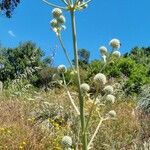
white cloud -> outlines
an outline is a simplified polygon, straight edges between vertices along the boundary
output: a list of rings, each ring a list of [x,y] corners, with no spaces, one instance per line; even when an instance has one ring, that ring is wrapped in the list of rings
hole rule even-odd
[[[8,33],[10,36],[15,37],[16,37],[16,36],[11,29],[10,31],[9,29]]]

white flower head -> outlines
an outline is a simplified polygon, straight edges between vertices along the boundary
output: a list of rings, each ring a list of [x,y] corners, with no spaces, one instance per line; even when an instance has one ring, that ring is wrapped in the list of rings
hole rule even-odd
[[[107,80],[106,81],[106,76],[104,74],[100,73],[99,73],[95,75],[94,79],[94,83],[98,85],[98,84],[102,85],[101,84],[103,85],[106,84]]]
[[[116,118],[117,115],[115,111],[113,110],[112,110],[108,112],[107,116],[110,118]]]
[[[58,21],[56,19],[52,19],[50,23],[51,27],[53,28],[57,28],[58,26]]]
[[[64,16],[62,15],[60,15],[57,19],[58,23],[63,24],[67,21],[66,20]]]
[[[57,67],[57,71],[60,73],[64,73],[67,72],[67,69],[65,65],[60,65]]]
[[[110,46],[115,49],[119,49],[121,45],[120,41],[117,39],[112,39],[109,43]]]
[[[108,101],[114,103],[115,101],[115,96],[110,94],[106,96],[106,101]]]
[[[99,50],[102,55],[106,55],[107,53],[107,48],[105,46],[101,46],[99,49]]]
[[[54,8],[52,11],[53,17],[56,18],[58,18],[61,14],[62,16],[62,10],[58,8]]]
[[[110,94],[114,93],[113,92],[113,87],[110,85],[107,86],[103,88],[105,89],[103,89],[105,93]]]
[[[61,143],[64,148],[68,148],[72,146],[72,138],[69,136],[64,136],[62,139]]]
[[[90,90],[90,86],[86,83],[84,83],[80,85],[81,91],[84,92],[88,92]]]
[[[113,56],[117,58],[118,58],[122,55],[121,54],[119,51],[115,51],[112,53],[112,57]]]

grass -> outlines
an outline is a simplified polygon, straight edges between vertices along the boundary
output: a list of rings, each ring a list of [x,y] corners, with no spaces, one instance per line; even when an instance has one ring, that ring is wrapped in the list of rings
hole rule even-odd
[[[74,115],[74,111],[71,106],[67,96],[64,90],[58,89],[46,93],[44,92],[39,92],[32,95],[32,100],[28,100],[17,97],[11,97],[1,96],[0,107],[0,149],[13,150],[19,149],[46,150],[61,150],[61,140],[64,135],[69,135],[73,138],[74,144],[78,141],[79,137],[80,127],[78,123],[77,116]],[[133,113],[134,108],[135,110],[136,104],[131,98],[130,100],[116,102],[113,106],[108,105],[104,108],[100,108],[101,114],[105,114],[108,110],[112,109],[117,112],[117,118],[112,121],[106,121],[101,127],[99,131],[97,136],[94,141],[94,150],[121,149],[132,149],[134,143],[139,141],[140,133],[140,125],[137,117]],[[93,116],[91,120],[89,137],[92,135],[99,121],[96,111]],[[76,93],[72,93],[76,99]]]

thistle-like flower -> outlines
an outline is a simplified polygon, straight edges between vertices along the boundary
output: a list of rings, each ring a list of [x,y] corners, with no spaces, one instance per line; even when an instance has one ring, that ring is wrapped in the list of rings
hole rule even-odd
[[[57,68],[58,73],[63,73],[67,72],[67,69],[65,65],[59,65]]]
[[[107,53],[107,48],[103,46],[102,45],[99,49],[99,50],[102,55],[106,55]]]
[[[117,58],[118,58],[122,55],[121,54],[119,51],[115,51],[112,53],[112,57],[113,56]]]
[[[119,49],[121,45],[120,41],[117,39],[112,39],[109,43],[110,46],[115,49]]]
[[[67,21],[66,20],[64,16],[62,15],[60,15],[57,19],[58,23],[63,24]]]
[[[110,94],[106,96],[106,101],[109,101],[113,103],[115,102],[115,96]]]
[[[94,78],[94,82],[96,85],[101,84],[99,85],[103,84],[102,85],[106,84],[107,80],[106,81],[106,76],[104,74],[100,73],[99,73],[97,74],[96,74]]]
[[[61,14],[62,16],[62,10],[58,8],[54,8],[52,11],[53,17],[56,18],[58,18]]]
[[[113,110],[112,110],[108,112],[107,116],[110,118],[116,118],[117,115],[115,111]]]
[[[89,91],[90,90],[90,86],[86,83],[84,83],[80,85],[80,87],[83,93],[84,91],[85,93]]]
[[[62,139],[61,143],[64,148],[68,148],[72,146],[72,138],[69,136],[64,136]]]
[[[112,94],[113,92],[113,87],[111,85],[107,85],[109,86],[104,87],[103,91],[108,94]]]

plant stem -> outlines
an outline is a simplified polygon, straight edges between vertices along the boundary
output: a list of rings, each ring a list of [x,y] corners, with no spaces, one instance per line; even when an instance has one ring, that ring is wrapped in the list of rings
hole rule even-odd
[[[79,99],[80,109],[80,116],[81,126],[81,130],[82,134],[81,135],[83,147],[83,150],[87,150],[87,135],[85,131],[85,122],[84,107],[84,102],[80,86],[81,83],[80,78],[79,66],[78,57],[77,39],[76,33],[76,29],[75,14],[74,10],[71,10],[70,12],[71,16],[72,30],[73,46],[74,50],[74,54],[75,68],[77,72],[77,79],[78,83],[77,81],[78,90],[79,96],[78,94]]]
[[[63,50],[68,62],[70,65],[73,70],[74,68],[68,54],[66,49],[64,45],[62,40],[61,35],[59,35],[57,36],[59,41],[61,45]]]
[[[88,144],[88,150],[89,150],[92,143],[99,130],[100,127],[103,121],[103,118],[101,118],[97,127],[89,143]]]
[[[70,100],[72,105],[75,110],[78,116],[79,114],[80,116],[80,113],[75,103],[74,102],[74,101],[67,87],[67,86],[64,74],[62,74],[63,78],[64,84],[65,89]]]

